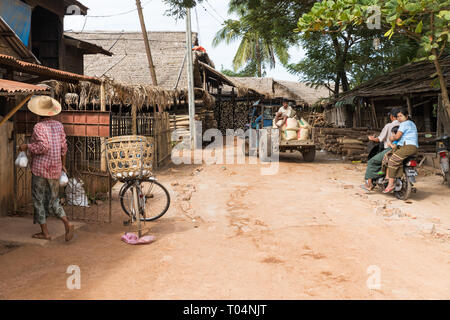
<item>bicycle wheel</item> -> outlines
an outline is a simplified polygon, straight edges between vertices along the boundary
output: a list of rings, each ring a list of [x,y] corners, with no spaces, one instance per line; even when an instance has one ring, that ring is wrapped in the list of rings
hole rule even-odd
[[[163,216],[167,211],[170,205],[170,195],[166,188],[161,184],[155,180],[150,179],[148,180],[140,181],[138,191],[138,196],[140,211],[140,220],[149,222],[156,220]],[[127,215],[131,217],[131,211],[133,198],[132,191],[132,184],[127,184],[122,190],[119,196],[122,208]]]

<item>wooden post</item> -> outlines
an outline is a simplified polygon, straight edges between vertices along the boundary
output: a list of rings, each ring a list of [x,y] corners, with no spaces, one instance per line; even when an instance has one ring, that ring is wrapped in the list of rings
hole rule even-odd
[[[431,102],[426,102],[423,108],[424,117],[425,131],[427,132],[431,132],[432,128],[431,127]]]
[[[132,133],[133,135],[137,135],[137,110],[136,105],[134,102],[132,105]]]
[[[101,155],[100,164],[101,172],[106,172],[107,170],[106,148],[105,144],[106,140],[105,138],[101,138],[100,140],[101,144]],[[106,111],[106,103],[105,88],[105,84],[103,80],[101,81],[100,92],[100,110],[102,111]]]
[[[411,100],[409,96],[406,96],[406,98],[408,109],[409,116],[412,118],[413,114],[413,108],[412,110]]]
[[[371,107],[373,115],[375,128],[379,128],[378,123],[378,121],[376,111],[374,100],[372,97],[371,102]]]
[[[142,11],[140,0],[136,0],[136,4],[138,11],[139,18],[140,20],[141,28],[143,35],[148,62],[153,85],[156,86],[158,85],[154,66],[152,58],[151,51],[149,43],[148,36]]]
[[[231,129],[234,129],[235,125],[235,96],[234,86],[232,89],[232,120],[233,128],[229,128]]]
[[[442,113],[441,112],[441,95],[438,95],[438,99],[437,116],[437,127],[436,129],[437,137],[439,137],[442,135],[443,131],[443,124],[441,118]]]
[[[206,71],[207,70],[203,69],[203,88],[206,92],[207,91],[207,87],[206,76]]]

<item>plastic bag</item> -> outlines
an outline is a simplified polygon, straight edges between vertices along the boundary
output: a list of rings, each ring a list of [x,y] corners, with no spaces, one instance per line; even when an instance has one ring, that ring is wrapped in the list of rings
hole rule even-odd
[[[15,162],[15,165],[24,168],[26,168],[28,164],[28,160],[25,152],[23,151],[21,152],[20,152]]]
[[[83,187],[83,181],[76,181],[78,180],[74,178],[70,178],[72,179],[69,179],[68,184],[65,190],[66,192],[66,196],[68,205],[71,206],[89,207],[89,203],[85,191]]]
[[[68,184],[69,180],[67,174],[63,171],[62,172],[59,180],[59,184],[61,187],[65,187]]]

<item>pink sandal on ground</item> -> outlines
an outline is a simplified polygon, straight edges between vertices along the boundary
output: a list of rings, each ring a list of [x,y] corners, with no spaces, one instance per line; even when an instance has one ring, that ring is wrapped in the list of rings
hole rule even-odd
[[[386,194],[391,193],[394,191],[395,187],[396,186],[394,186],[390,188],[386,188],[382,193]]]
[[[150,235],[144,236],[140,238],[135,234],[133,233],[125,233],[121,238],[122,241],[128,244],[134,245],[147,244],[151,243],[156,240],[155,237]]]

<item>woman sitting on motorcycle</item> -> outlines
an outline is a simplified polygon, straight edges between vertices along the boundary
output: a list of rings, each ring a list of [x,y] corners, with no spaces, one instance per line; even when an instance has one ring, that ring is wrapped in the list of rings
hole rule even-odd
[[[396,178],[401,178],[403,162],[408,157],[416,154],[418,149],[418,132],[415,123],[408,119],[408,112],[404,109],[397,113],[397,119],[400,123],[397,133],[394,136],[390,137],[390,141],[398,141],[398,147],[389,159],[388,164],[387,176],[385,177],[390,181],[383,193],[392,193],[395,187],[394,183]]]

